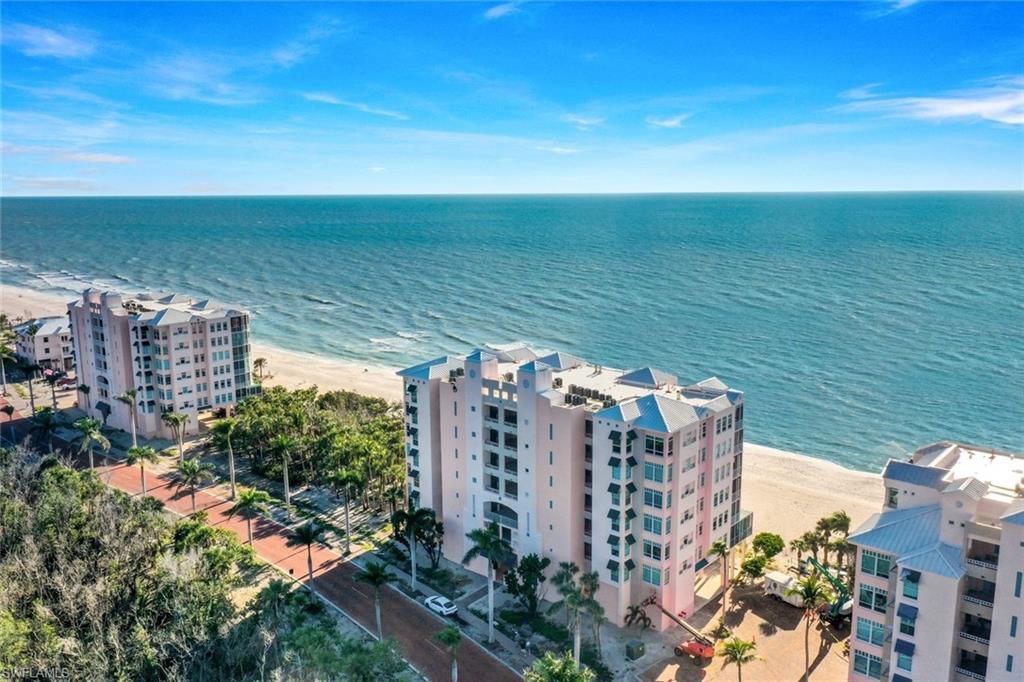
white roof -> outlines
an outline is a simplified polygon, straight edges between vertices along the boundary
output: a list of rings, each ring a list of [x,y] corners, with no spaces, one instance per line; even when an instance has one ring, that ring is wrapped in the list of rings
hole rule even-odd
[[[33,336],[46,336],[64,334],[70,334],[70,326],[67,317],[61,316],[53,316],[30,320],[17,326],[15,329],[16,334],[23,336],[27,335],[30,327],[36,325],[38,328]]]

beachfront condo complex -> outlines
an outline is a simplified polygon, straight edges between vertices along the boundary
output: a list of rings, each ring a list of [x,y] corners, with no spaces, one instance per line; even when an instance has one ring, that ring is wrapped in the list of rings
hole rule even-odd
[[[857,680],[999,682],[1024,680],[1024,497],[1024,456],[942,441],[916,451],[908,462],[890,460],[883,472],[885,495],[882,512],[871,517],[848,538],[858,548],[849,680]]]
[[[249,338],[250,317],[248,311],[207,300],[197,300],[177,294],[161,296],[141,295],[133,297],[90,289],[68,305],[77,361],[80,406],[91,415],[127,432],[131,427],[131,407],[116,399],[130,389],[136,389],[138,432],[147,437],[170,437],[174,434],[161,418],[166,411],[190,415],[185,433],[196,433],[201,414],[229,407],[259,389],[252,384],[251,358]]]
[[[563,352],[541,355],[522,345],[482,347],[465,357],[441,357],[403,370],[409,494],[412,503],[432,508],[445,525],[444,554],[458,563],[469,548],[466,533],[494,522],[519,558],[532,553],[551,559],[550,573],[566,560],[599,574],[601,585],[597,595],[611,623],[621,625],[629,607],[654,594],[661,606],[672,613],[693,612],[696,580],[714,561],[707,550],[719,538],[731,546],[750,535],[753,517],[741,509],[743,430],[743,394],[713,378],[684,387],[673,375],[649,367],[626,372],[593,364]],[[660,630],[674,624],[659,613],[654,622]],[[484,574],[487,565],[479,559],[470,568]]]
[[[22,362],[40,367],[44,370],[67,371],[74,367],[74,356],[70,326],[66,317],[54,316],[29,320],[15,327],[15,353]]]

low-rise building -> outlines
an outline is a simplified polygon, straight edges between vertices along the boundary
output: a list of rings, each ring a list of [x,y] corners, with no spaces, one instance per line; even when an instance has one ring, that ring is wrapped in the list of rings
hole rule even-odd
[[[907,462],[891,460],[884,469],[885,499],[882,509],[848,537],[858,550],[849,679],[933,682],[985,680],[992,682],[1012,682],[1024,678],[1024,456],[951,442],[942,442],[919,449]]]
[[[696,579],[714,562],[707,556],[711,544],[720,539],[732,547],[751,533],[752,517],[741,509],[743,430],[743,395],[714,378],[684,386],[673,375],[648,367],[626,372],[596,365],[564,352],[539,354],[523,345],[482,347],[465,357],[441,357],[404,370],[409,496],[416,505],[432,508],[445,525],[444,555],[459,562],[468,549],[466,534],[494,521],[519,558],[531,552],[551,559],[553,572],[563,560],[598,573],[601,587],[597,594],[610,622],[621,625],[629,607],[654,594],[662,607],[673,613],[694,611]],[[659,630],[673,625],[666,615],[651,613]],[[473,571],[486,572],[483,560],[470,564]]]
[[[15,353],[22,362],[31,365],[36,365],[44,369],[60,371],[68,371],[74,368],[75,359],[70,325],[66,317],[54,316],[30,320],[15,327]]]
[[[80,299],[67,304],[78,362],[79,403],[89,414],[126,431],[131,428],[131,408],[116,398],[132,388],[137,392],[137,422],[140,435],[170,438],[174,434],[161,418],[166,411],[189,414],[185,433],[196,433],[201,413],[229,407],[260,389],[252,380],[252,365],[249,338],[250,317],[248,311],[209,300],[198,300],[180,295],[140,295],[128,298],[117,293],[86,290]]]

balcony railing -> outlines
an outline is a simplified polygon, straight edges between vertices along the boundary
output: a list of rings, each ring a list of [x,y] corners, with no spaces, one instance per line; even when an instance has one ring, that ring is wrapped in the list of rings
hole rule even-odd
[[[969,594],[963,594],[963,600],[971,603],[990,607],[994,607],[994,594],[979,593]]]
[[[990,641],[990,633],[980,634],[976,634],[966,630],[960,630],[960,636],[968,640],[977,642],[988,645]],[[974,631],[978,633],[983,631]]]
[[[968,557],[966,559],[966,563],[972,565],[977,566],[995,571],[998,570],[998,564],[994,562]]]
[[[518,530],[518,520],[514,518],[489,510],[484,510],[483,513],[484,518],[489,521],[493,521],[501,525]]]
[[[967,669],[957,666],[956,665],[955,670],[957,673],[973,679],[985,681],[985,675],[977,673]]]

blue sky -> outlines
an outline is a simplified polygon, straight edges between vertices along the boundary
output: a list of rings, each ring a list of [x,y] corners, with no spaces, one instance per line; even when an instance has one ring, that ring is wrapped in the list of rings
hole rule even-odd
[[[2,9],[3,195],[238,194],[330,194],[1021,189],[1024,181],[1024,6],[1017,3],[902,2],[860,3],[554,3],[96,4],[4,3]]]

